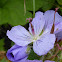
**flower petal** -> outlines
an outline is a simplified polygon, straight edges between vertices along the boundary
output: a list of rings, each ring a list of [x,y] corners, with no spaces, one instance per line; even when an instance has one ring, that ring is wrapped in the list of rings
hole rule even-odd
[[[6,55],[9,60],[14,61],[21,59],[19,60],[21,60],[28,56],[28,54],[26,52],[27,46],[22,47],[17,45],[15,45],[8,50]]]
[[[20,61],[20,60],[16,62],[44,62],[41,60],[24,60]]]
[[[16,61],[12,61],[15,62],[26,62],[26,61],[28,57],[29,56],[26,57],[21,60],[20,59]]]
[[[55,28],[54,33],[56,35],[57,41],[61,40],[62,38],[62,22],[55,24]]]
[[[62,29],[60,30],[59,30],[55,32],[54,33],[57,39],[57,41],[62,40]]]
[[[54,32],[55,32],[62,29],[62,22],[55,24],[55,28]]]
[[[39,11],[40,12],[36,12],[35,17],[34,19],[33,17],[32,23],[34,30],[35,35],[39,35],[41,32],[44,26],[45,20],[44,22],[44,17],[43,13]],[[31,25],[29,23],[29,30],[32,35]]]
[[[23,27],[19,25],[14,27],[9,31],[8,29],[7,34],[8,38],[10,39],[18,45],[21,46],[25,46],[29,44],[30,42],[31,44],[30,39],[31,41],[31,36],[27,30]]]
[[[50,49],[52,49],[54,46],[55,40],[55,36],[56,35],[52,34],[46,33],[48,34],[43,35],[40,39],[35,42],[34,41],[33,48],[34,52],[40,56],[40,55],[44,55],[48,53]]]
[[[56,61],[45,60],[47,61],[43,61],[46,62],[54,62]]]
[[[50,28],[50,30],[53,24],[54,19],[54,15],[55,11],[51,10],[49,10],[44,13],[45,21],[45,29],[47,26],[51,26]],[[62,17],[57,13],[59,12],[56,12],[55,17],[55,24],[59,22],[62,22]]]

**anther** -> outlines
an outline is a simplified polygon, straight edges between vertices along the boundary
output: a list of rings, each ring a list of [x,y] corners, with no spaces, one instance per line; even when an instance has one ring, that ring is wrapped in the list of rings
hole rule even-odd
[[[25,20],[30,22],[29,23],[32,21],[32,18],[28,18]]]

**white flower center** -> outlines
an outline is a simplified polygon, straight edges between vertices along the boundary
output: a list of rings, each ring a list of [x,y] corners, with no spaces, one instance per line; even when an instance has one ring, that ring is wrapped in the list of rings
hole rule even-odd
[[[40,38],[39,36],[33,36],[32,42],[34,42]]]

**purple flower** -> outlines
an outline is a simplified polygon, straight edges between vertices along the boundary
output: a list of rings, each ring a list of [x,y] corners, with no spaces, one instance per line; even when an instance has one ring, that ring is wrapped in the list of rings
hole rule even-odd
[[[20,60],[16,62],[42,62],[42,60],[24,60],[20,61]]]
[[[62,16],[59,15],[58,12],[56,12],[55,17],[55,26],[54,33],[56,36],[57,40],[58,40],[62,39]],[[53,23],[54,19],[54,15],[55,11],[51,10],[49,10],[44,13],[45,20],[45,24],[44,28],[49,28],[51,30]]]
[[[25,60],[19,61],[21,60],[17,61],[14,62],[43,62],[42,60]],[[45,60],[44,62],[54,62],[56,61]]]
[[[54,47],[55,39],[55,35],[54,34],[50,34],[50,29],[49,28],[45,28],[45,29],[44,31],[45,20],[44,16],[42,12],[37,12],[35,15],[35,19],[34,17],[32,21],[29,25],[29,31],[28,31],[23,27],[19,25],[18,26],[14,26],[10,31],[8,29],[7,34],[8,38],[9,38],[14,42],[16,42],[14,43],[20,46],[25,46],[31,43],[32,41],[33,43],[33,49],[36,54],[40,55],[44,55],[48,53],[50,49],[52,49]]]
[[[16,45],[15,45],[8,50],[6,55],[8,59],[14,62],[20,60],[22,60],[27,59],[28,55],[26,52],[27,46],[23,46],[23,47]]]
[[[58,22],[60,23],[55,24],[55,28],[54,33],[57,39],[57,41],[62,40],[62,22]]]
[[[43,61],[46,62],[54,62],[56,61],[45,60],[47,61]]]

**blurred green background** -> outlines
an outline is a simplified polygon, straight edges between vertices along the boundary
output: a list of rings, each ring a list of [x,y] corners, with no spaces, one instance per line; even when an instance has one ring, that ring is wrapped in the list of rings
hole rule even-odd
[[[6,55],[6,51],[14,44],[11,40],[10,41],[6,35],[7,30],[8,30],[12,29],[10,28],[17,25],[21,25],[25,27],[27,30],[28,27],[28,23],[30,22],[26,21],[26,18],[33,18],[34,11],[35,12],[40,11],[44,12],[48,10],[53,10],[57,7],[60,9],[58,11],[61,16],[62,14],[62,0],[0,0],[0,62],[9,62],[6,58],[5,53]],[[35,55],[33,51],[31,51],[31,54],[29,56],[31,60],[34,59],[39,59],[39,58],[36,54]],[[57,61],[60,62],[59,58]],[[56,57],[54,60],[56,61]],[[60,54],[58,55],[61,55],[61,51]],[[34,57],[32,57],[33,55],[34,54]],[[62,56],[60,57],[61,59],[62,57]]]

